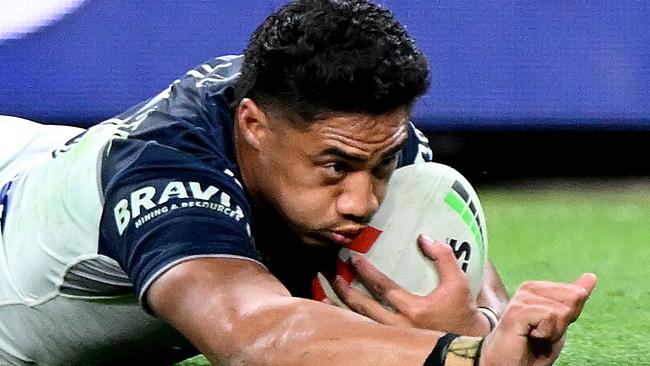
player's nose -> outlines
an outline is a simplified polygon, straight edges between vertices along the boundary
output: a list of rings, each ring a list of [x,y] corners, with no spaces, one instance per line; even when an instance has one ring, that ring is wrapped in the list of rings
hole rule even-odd
[[[375,212],[379,207],[379,199],[376,191],[376,187],[373,176],[369,172],[359,171],[350,174],[345,178],[343,189],[337,200],[337,212],[341,215],[356,222],[367,223]]]

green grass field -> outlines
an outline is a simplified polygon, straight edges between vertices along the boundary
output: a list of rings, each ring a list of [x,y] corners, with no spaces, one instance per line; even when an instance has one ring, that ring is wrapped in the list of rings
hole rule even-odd
[[[585,187],[584,183],[544,189],[491,190],[479,191],[484,205],[490,238],[490,253],[511,294],[523,280],[540,279],[571,281],[586,270],[598,274],[599,282],[580,319],[571,327],[565,348],[556,365],[650,365],[650,287],[646,281],[650,274],[650,185],[611,181]]]
[[[571,327],[565,348],[556,365],[600,365],[605,366],[650,365],[650,285],[645,282],[650,276],[650,200],[650,185],[612,180],[598,184],[579,183],[548,186],[496,188],[479,187],[478,192],[482,200],[488,224],[490,256],[499,270],[510,293],[514,292],[521,282],[531,279],[571,281],[586,271],[597,273],[599,283],[578,322]],[[188,366],[209,365],[201,356],[178,364]]]

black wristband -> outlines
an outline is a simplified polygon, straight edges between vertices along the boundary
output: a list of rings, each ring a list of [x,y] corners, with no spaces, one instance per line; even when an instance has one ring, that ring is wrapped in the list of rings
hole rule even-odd
[[[447,352],[449,346],[453,340],[460,336],[459,334],[453,333],[447,333],[438,340],[434,348],[425,361],[423,366],[444,366],[446,360]]]

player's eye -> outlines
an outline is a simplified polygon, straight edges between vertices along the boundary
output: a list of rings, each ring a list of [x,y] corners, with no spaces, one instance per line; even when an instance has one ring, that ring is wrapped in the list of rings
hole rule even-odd
[[[326,173],[329,177],[333,177],[335,178],[343,176],[346,173],[350,171],[350,165],[344,162],[336,161],[325,164],[324,168]]]

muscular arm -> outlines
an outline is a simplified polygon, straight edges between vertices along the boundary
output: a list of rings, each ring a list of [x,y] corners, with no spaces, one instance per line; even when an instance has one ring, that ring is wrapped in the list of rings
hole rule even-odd
[[[352,312],[309,300],[293,298],[280,282],[259,264],[247,260],[210,258],[189,260],[174,267],[155,281],[148,291],[148,301],[154,312],[169,322],[180,331],[213,363],[283,365],[422,365],[441,333],[426,330],[399,328],[380,324]]]
[[[477,305],[488,307],[495,311],[499,317],[502,315],[508,305],[509,297],[500,276],[492,262],[488,259],[484,272],[483,285],[478,295],[477,300]]]
[[[422,365],[441,334],[433,331],[383,325],[351,312],[313,301],[290,297],[288,292],[271,274],[256,263],[237,259],[212,259],[189,260],[174,267],[154,281],[147,294],[151,308],[185,335],[213,363],[261,365]],[[594,274],[584,274],[573,284],[542,282],[526,282],[515,294],[495,331],[486,337],[482,348],[480,365],[546,366],[553,363],[563,346],[567,328],[579,315],[596,282]],[[463,342],[451,346],[445,365],[458,366],[474,364],[472,359],[457,357],[453,349],[464,347]]]

